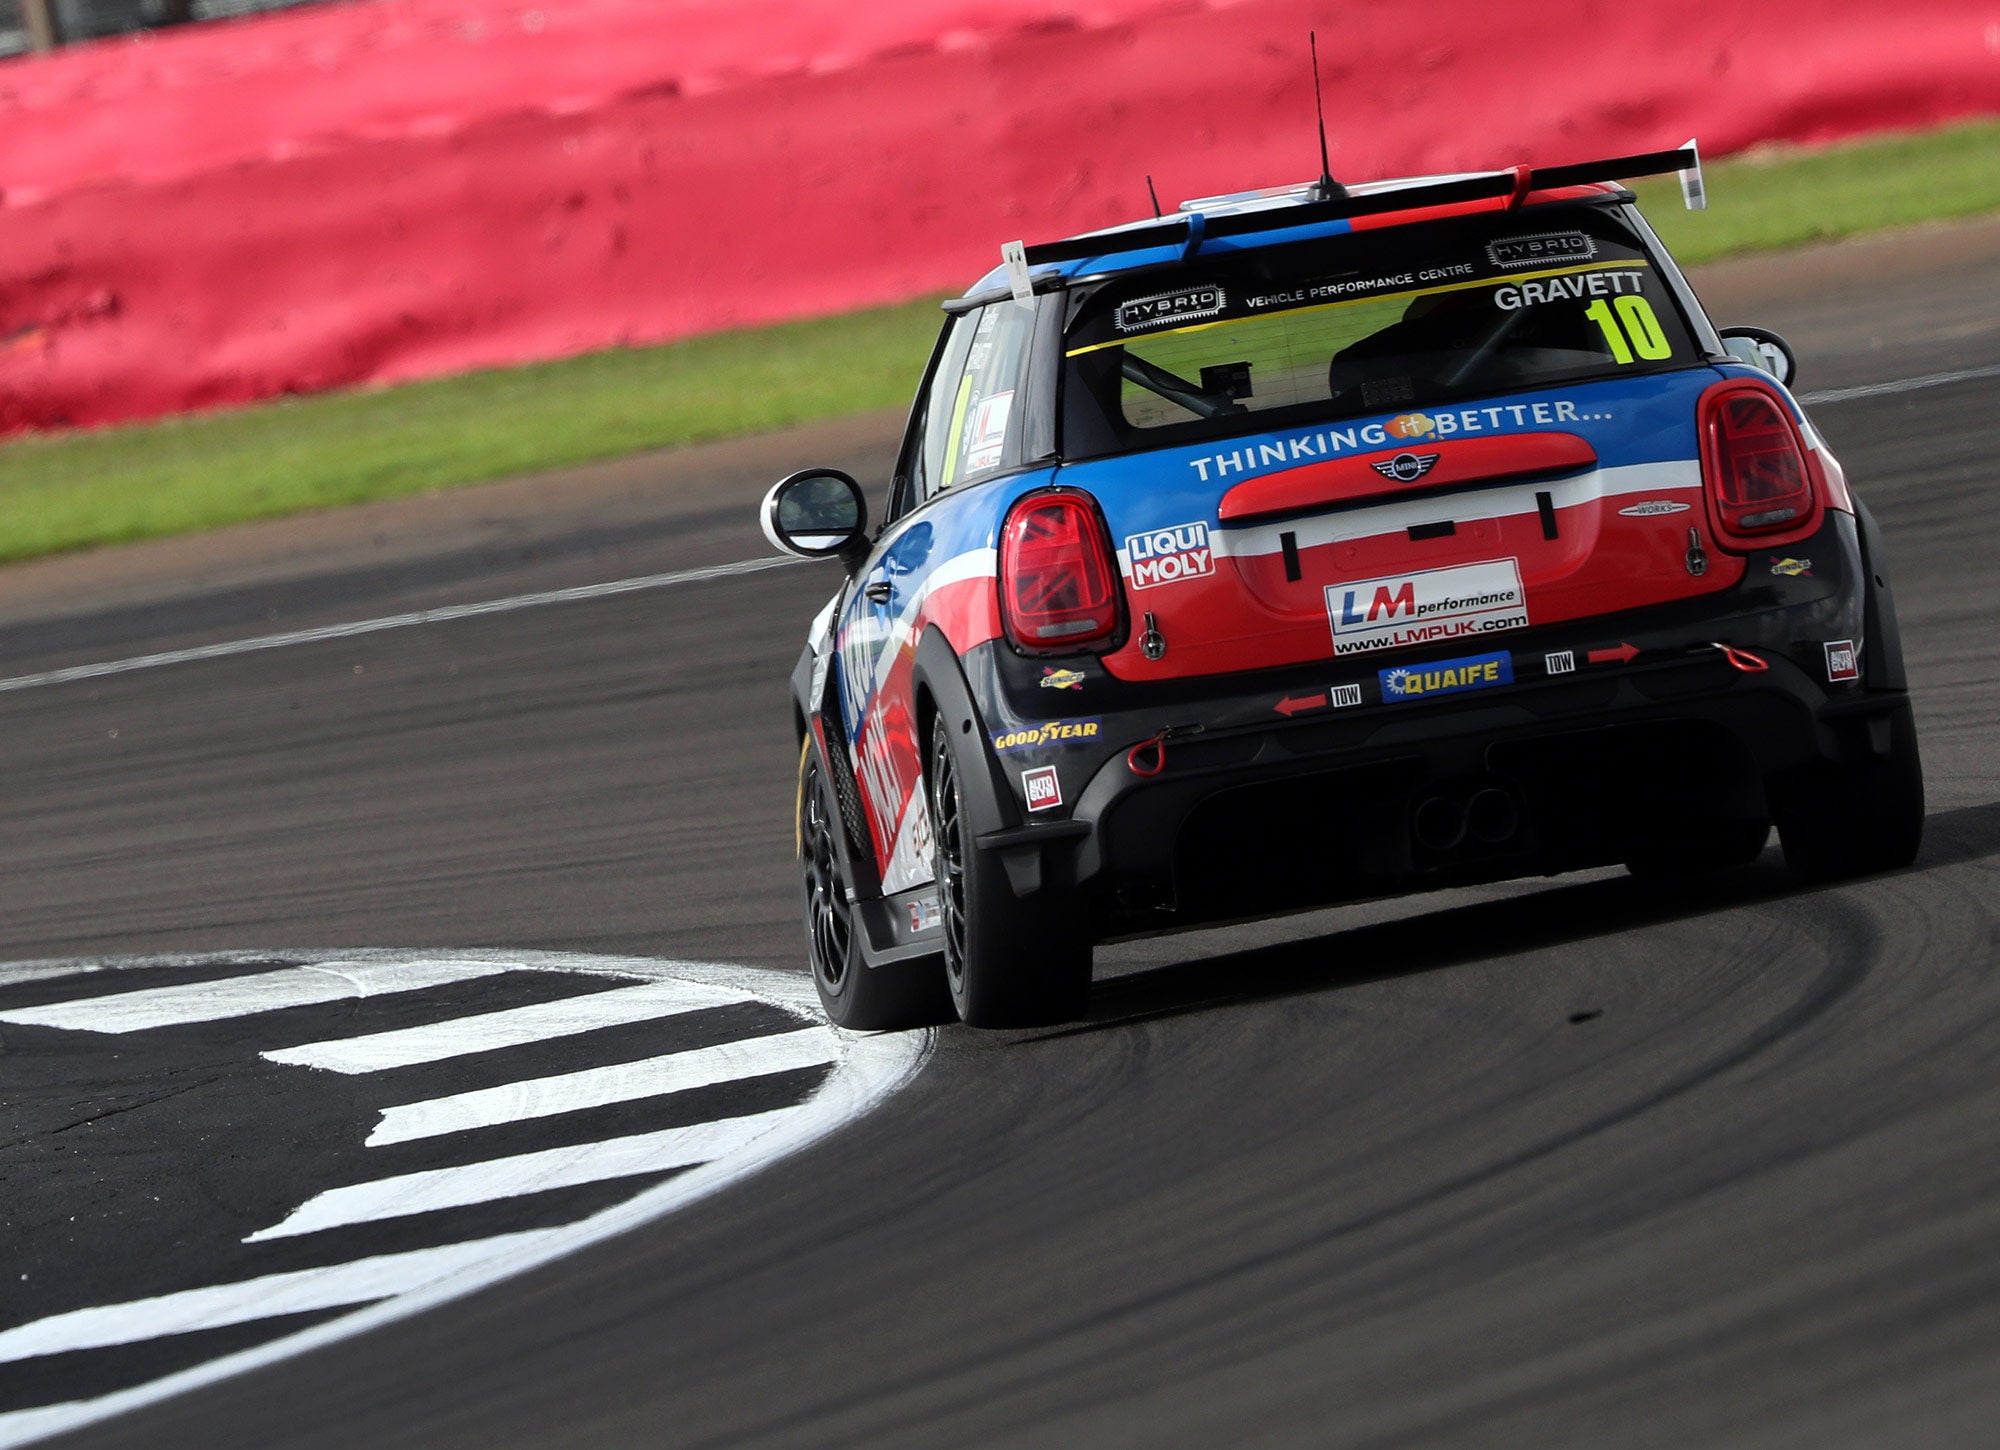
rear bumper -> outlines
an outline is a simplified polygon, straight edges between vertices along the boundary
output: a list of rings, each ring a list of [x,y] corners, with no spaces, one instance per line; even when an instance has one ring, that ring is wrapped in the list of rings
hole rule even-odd
[[[1768,576],[1718,595],[1631,614],[1494,637],[1510,661],[1514,683],[1426,700],[1388,700],[1377,682],[1377,667],[1411,660],[1346,660],[1138,692],[1094,676],[1072,695],[1092,734],[999,754],[1021,824],[981,839],[1003,855],[1020,889],[1073,884],[1091,908],[1100,936],[1159,929],[1482,880],[1551,873],[1616,862],[1674,823],[1765,818],[1768,783],[1790,773],[1863,760],[1888,747],[1888,717],[1908,704],[1905,692],[1837,678],[1826,646],[1847,641],[1865,659],[1866,585],[1853,520],[1841,515],[1813,541],[1814,577]],[[1000,717],[992,737],[1010,740],[1034,721],[1008,712],[1025,697],[1020,661],[975,651],[967,675]],[[1031,812],[1024,777],[1055,768],[1062,805]],[[1452,841],[1452,818],[1478,797],[1481,828]],[[1339,707],[1335,684],[1365,683],[1360,702]],[[1716,643],[1746,652],[1766,668],[1743,670]],[[1418,814],[1428,808],[1445,829],[1419,830]],[[1133,767],[1131,749],[1166,736]]]

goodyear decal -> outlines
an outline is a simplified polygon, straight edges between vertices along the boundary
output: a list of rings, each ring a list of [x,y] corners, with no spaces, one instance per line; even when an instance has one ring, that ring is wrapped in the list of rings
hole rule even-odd
[[[1510,655],[1504,651],[1488,654],[1456,658],[1416,667],[1400,667],[1378,671],[1384,701],[1396,701],[1454,693],[1512,683],[1513,677]]]
[[[1056,720],[996,733],[990,737],[995,752],[1006,753],[1032,748],[1080,743],[1097,738],[1101,729],[1101,719],[1092,718],[1080,720]]]

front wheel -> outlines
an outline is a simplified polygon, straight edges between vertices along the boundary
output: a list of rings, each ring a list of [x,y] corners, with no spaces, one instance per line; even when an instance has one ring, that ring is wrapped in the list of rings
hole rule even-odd
[[[1032,1027],[1073,1020],[1085,1014],[1091,983],[1091,943],[1080,913],[1069,893],[1048,886],[1026,898],[1015,895],[998,854],[978,848],[968,823],[960,771],[942,715],[933,724],[927,774],[938,886],[944,915],[946,977],[954,1006],[963,1022],[976,1027]]]
[[[1889,748],[1885,754],[1854,764],[1805,771],[1773,783],[1772,806],[1786,860],[1795,872],[1810,880],[1830,880],[1905,867],[1915,859],[1921,843],[1924,818],[1924,795],[1921,762],[1911,706],[1906,701],[1888,717]]]
[[[808,737],[801,752],[797,807],[798,845],[809,965],[823,1010],[835,1025],[856,1031],[891,1030],[932,1025],[952,1020],[953,1005],[938,977],[934,958],[870,967],[865,960],[859,935],[863,928],[847,895],[847,881],[835,833],[844,829],[817,745]]]

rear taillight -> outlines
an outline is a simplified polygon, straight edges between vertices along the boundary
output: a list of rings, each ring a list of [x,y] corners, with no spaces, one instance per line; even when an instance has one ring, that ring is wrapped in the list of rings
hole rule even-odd
[[[1033,493],[1016,503],[1002,528],[999,565],[1003,621],[1007,638],[1018,648],[1035,653],[1066,652],[1102,643],[1115,635],[1120,624],[1116,566],[1105,531],[1090,500],[1079,493]]]
[[[1757,544],[1772,542],[1771,536],[1806,532],[1814,523],[1817,509],[1808,463],[1799,431],[1781,401],[1761,384],[1745,381],[1718,386],[1704,395],[1701,414],[1704,470],[1715,509],[1718,532],[1724,543],[1734,538]]]

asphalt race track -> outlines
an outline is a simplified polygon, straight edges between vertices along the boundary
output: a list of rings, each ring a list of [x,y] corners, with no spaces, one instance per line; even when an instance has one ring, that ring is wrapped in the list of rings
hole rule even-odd
[[[1990,1444],[2000,1421],[2000,888],[2000,512],[2000,227],[1987,224],[1708,273],[1698,283],[1721,321],[1773,325],[1799,348],[1807,394],[1972,371],[1974,376],[1824,401],[1814,414],[1888,535],[1926,759],[1931,821],[1916,869],[1829,890],[1799,889],[1776,856],[1696,888],[1646,889],[1616,871],[1383,905],[1103,950],[1091,1019],[1069,1030],[988,1036],[947,1029],[914,1082],[860,1122],[710,1198],[465,1298],[90,1427],[52,1445],[321,1447],[1291,1445],[1950,1446]],[[835,583],[824,566],[799,566],[0,692],[0,961],[226,951],[537,950],[797,968],[791,748],[782,687],[807,621]],[[246,1227],[281,1196],[226,1135],[256,1129],[270,1179],[309,1187],[310,1131],[272,1132],[294,1100],[222,1074],[204,1085],[152,1044],[70,1051],[0,1019],[0,1332],[51,1311],[74,1278],[104,1298],[150,1293],[221,1215]],[[645,467],[701,474],[654,508],[446,550],[391,549],[349,566],[44,610],[10,595],[0,625],[0,677],[765,554],[749,504],[784,467],[879,457],[893,425],[879,420]],[[189,1183],[166,1222],[133,1213],[129,1192],[185,1148]],[[31,1361],[4,1367],[4,1410],[71,1397],[79,1380],[38,1382]],[[70,989],[0,974],[0,1011]],[[377,1224],[371,1253],[433,1242]]]

